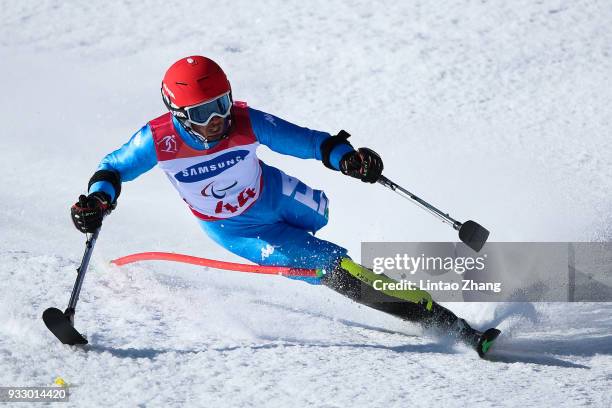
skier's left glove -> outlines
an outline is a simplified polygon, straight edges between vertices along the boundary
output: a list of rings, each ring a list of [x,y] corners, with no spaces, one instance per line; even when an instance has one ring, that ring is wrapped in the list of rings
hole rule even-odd
[[[97,229],[101,227],[103,218],[111,212],[114,207],[108,194],[101,192],[94,192],[87,196],[83,195],[79,196],[79,201],[71,207],[71,217],[75,227],[83,233],[93,233]]]
[[[364,182],[374,183],[381,177],[384,168],[382,158],[375,152],[368,148],[360,148],[356,151],[353,151],[345,154],[340,161],[340,169],[343,174],[360,179]]]

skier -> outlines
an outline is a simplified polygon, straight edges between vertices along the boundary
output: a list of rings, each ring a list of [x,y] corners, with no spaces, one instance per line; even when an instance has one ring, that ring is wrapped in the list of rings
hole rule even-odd
[[[92,233],[101,226],[103,218],[116,207],[122,182],[131,181],[157,165],[163,170],[207,235],[229,251],[260,265],[278,265],[321,270],[323,277],[309,283],[320,283],[358,302],[406,320],[418,322],[428,328],[434,328],[472,345],[481,355],[482,334],[447,309],[432,301],[428,293],[420,290],[410,291],[380,292],[373,289],[372,282],[380,276],[352,261],[343,247],[315,237],[314,233],[327,224],[329,200],[323,191],[313,189],[297,179],[259,160],[256,155],[257,145],[262,144],[279,153],[306,159],[319,159],[326,167],[367,183],[375,183],[382,174],[383,162],[380,156],[369,148],[354,149],[348,140],[349,134],[342,130],[336,135],[301,127],[233,100],[231,86],[224,72],[214,61],[202,56],[190,56],[175,62],[166,72],[161,85],[161,94],[168,112],[150,121],[138,131],[119,149],[105,156],[89,181],[87,196],[81,195],[78,202],[71,207],[71,214],[75,227],[83,233]]]

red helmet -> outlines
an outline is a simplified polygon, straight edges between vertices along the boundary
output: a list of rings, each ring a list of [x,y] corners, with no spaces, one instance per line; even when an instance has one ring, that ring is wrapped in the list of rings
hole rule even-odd
[[[181,59],[174,63],[166,72],[162,82],[162,94],[166,105],[170,104],[176,107],[183,107],[195,105],[214,98],[231,91],[230,84],[224,72],[215,62],[208,58],[201,56],[190,56]]]
[[[224,127],[222,137],[226,137],[231,123],[230,110],[232,102],[230,84],[223,70],[211,59],[201,56],[189,56],[181,59],[174,63],[167,71],[162,81],[161,93],[165,105],[189,133],[204,143],[208,142],[207,138],[193,129],[192,122],[202,124],[214,116],[220,116],[224,118]],[[208,101],[212,101],[206,105],[212,105],[212,109],[207,106],[196,107]],[[199,111],[204,117],[198,118]]]

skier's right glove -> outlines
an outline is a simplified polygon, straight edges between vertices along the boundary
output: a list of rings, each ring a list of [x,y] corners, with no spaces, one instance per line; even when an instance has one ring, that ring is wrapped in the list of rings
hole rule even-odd
[[[103,218],[111,212],[113,208],[109,195],[103,192],[94,192],[87,196],[83,195],[79,195],[79,201],[71,207],[71,217],[75,227],[82,233],[92,233],[96,230],[101,227]]]

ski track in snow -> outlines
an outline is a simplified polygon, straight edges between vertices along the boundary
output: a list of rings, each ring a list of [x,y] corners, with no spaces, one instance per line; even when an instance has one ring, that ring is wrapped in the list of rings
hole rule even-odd
[[[612,307],[611,303],[457,304],[447,305],[480,329],[496,324],[504,331],[487,361],[480,360],[474,352],[383,314],[355,304],[328,290],[278,277],[258,276],[161,263],[136,264],[120,269],[108,265],[110,259],[136,251],[175,251],[221,259],[239,260],[208,241],[158,169],[124,185],[120,203],[100,234],[78,307],[76,325],[91,341],[83,350],[58,344],[39,318],[46,307],[66,307],[85,240],[71,226],[67,212],[103,155],[125,142],[142,124],[163,111],[158,86],[166,66],[181,56],[198,52],[218,60],[229,74],[236,99],[303,125],[332,132],[346,127],[356,146],[369,146],[382,153],[388,176],[462,219],[474,218],[490,229],[492,241],[612,239],[610,180],[612,176],[610,126],[612,55],[611,5],[604,1],[517,1],[506,4],[449,0],[443,5],[427,2],[232,2],[232,6],[208,1],[189,4],[189,12],[158,0],[94,4],[72,1],[0,1],[4,19],[0,31],[2,118],[0,190],[0,386],[51,385],[58,375],[71,384],[71,406],[320,406],[331,407],[358,406],[612,406]],[[343,244],[358,259],[360,241],[434,241],[454,238],[446,227],[387,192],[332,174],[318,163],[279,156],[261,148],[262,158],[315,187],[325,189],[332,202],[330,223],[319,236]]]

